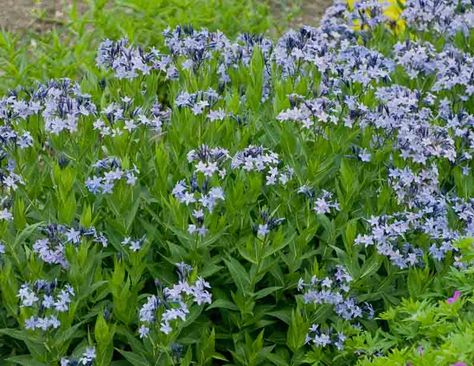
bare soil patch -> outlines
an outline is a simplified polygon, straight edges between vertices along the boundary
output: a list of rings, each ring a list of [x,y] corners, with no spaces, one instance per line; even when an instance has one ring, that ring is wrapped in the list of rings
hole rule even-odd
[[[40,32],[50,30],[54,25],[63,24],[65,17],[65,11],[71,8],[72,0],[0,0],[0,29],[3,29],[14,32],[23,31],[31,31]]]
[[[328,7],[332,5],[333,0],[270,0],[271,11],[276,20],[282,20],[281,24],[285,25],[285,29],[278,29],[280,25],[276,24],[279,33],[286,31],[286,26],[297,29],[304,25],[314,26],[314,27],[318,26],[325,11]]]
[[[317,26],[319,25],[319,22],[325,11],[328,7],[332,5],[333,1],[331,0],[306,0],[302,2],[301,11],[299,15],[291,22],[293,27],[300,27],[304,25]]]

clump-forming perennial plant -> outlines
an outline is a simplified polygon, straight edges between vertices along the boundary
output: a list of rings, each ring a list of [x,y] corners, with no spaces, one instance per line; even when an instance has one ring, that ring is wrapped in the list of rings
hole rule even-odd
[[[472,237],[474,233],[474,178],[471,170],[474,139],[474,5],[468,1],[407,1],[401,15],[403,31],[384,15],[383,3],[363,0],[351,8],[339,1],[327,10],[319,27],[289,31],[275,42],[260,35],[243,34],[232,40],[222,33],[182,26],[163,31],[164,44],[137,46],[125,40],[104,40],[95,59],[104,79],[86,78],[80,82],[64,79],[16,88],[0,99],[0,298],[0,355],[8,365],[315,365],[384,364],[449,365],[474,363]]]

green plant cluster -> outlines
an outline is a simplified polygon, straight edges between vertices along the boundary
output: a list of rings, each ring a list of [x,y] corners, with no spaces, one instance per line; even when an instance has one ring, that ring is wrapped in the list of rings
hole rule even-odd
[[[72,21],[66,34],[53,33],[34,40],[37,48],[31,55],[24,52],[30,46],[3,33],[0,61],[7,71],[2,88],[10,89],[0,100],[0,359],[2,365],[166,366],[181,365],[289,366],[311,365],[467,365],[474,362],[474,249],[472,239],[474,215],[472,159],[473,81],[467,78],[474,63],[474,30],[440,36],[435,27],[419,30],[410,21],[402,34],[396,33],[375,2],[352,11],[337,1],[327,12],[320,28],[303,27],[274,41],[251,33],[267,30],[266,8],[251,1],[211,1],[175,2],[136,0],[110,4],[94,1],[83,15],[69,14]],[[414,60],[400,57],[401,47],[425,47],[430,57]]]

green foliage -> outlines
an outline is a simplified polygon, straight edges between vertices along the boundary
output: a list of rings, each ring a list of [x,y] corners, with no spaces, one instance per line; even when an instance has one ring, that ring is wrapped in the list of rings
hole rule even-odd
[[[33,144],[27,149],[5,146],[25,182],[14,191],[1,188],[14,220],[0,220],[0,237],[5,253],[0,255],[0,360],[2,365],[57,365],[63,357],[80,357],[88,346],[95,345],[95,365],[162,365],[290,366],[309,365],[447,365],[474,361],[474,249],[470,238],[457,242],[464,263],[463,269],[454,269],[453,258],[435,262],[427,256],[432,239],[422,234],[406,238],[424,250],[424,266],[399,269],[372,246],[356,245],[356,238],[367,231],[367,218],[399,211],[402,204],[385,177],[390,167],[421,167],[399,156],[389,139],[374,152],[370,161],[361,161],[353,147],[368,146],[379,132],[372,126],[350,128],[342,123],[322,123],[300,131],[295,124],[277,121],[279,113],[291,107],[293,97],[314,98],[327,77],[313,64],[298,65],[298,73],[288,76],[265,58],[265,49],[255,46],[247,63],[228,69],[230,84],[222,84],[217,75],[218,62],[211,57],[201,68],[184,68],[178,55],[179,79],[167,80],[155,70],[149,75],[123,81],[95,66],[95,50],[101,39],[126,37],[147,46],[163,44],[162,29],[185,23],[221,30],[231,37],[240,32],[262,33],[272,26],[267,5],[257,1],[210,0],[170,1],[126,0],[112,2],[94,0],[82,11],[72,8],[65,26],[41,35],[15,36],[4,31],[0,38],[0,65],[6,72],[0,76],[0,90],[49,78],[69,77],[80,81],[80,86],[101,111],[96,115],[81,114],[76,132],[48,133],[41,116],[35,114],[15,124],[13,128],[31,133]],[[280,163],[295,170],[287,183],[270,185],[262,172],[232,168],[229,161],[222,177],[197,175],[188,157],[188,153],[204,144],[226,148],[232,155],[253,144],[278,152]],[[58,315],[61,325],[50,331],[30,330],[26,326],[35,309],[20,305],[19,292],[25,283],[31,284],[39,278],[71,285],[75,293],[67,310]],[[340,265],[352,279],[348,295],[373,306],[377,317],[360,317],[360,324],[354,324],[335,313],[331,304],[310,304],[301,292],[315,278],[329,278]],[[203,278],[211,285],[212,303],[192,304],[190,293],[186,293],[186,318],[174,321],[170,331],[162,331],[160,321],[155,319],[146,337],[141,335],[140,311],[153,295],[159,304],[156,319],[175,306],[163,289],[187,281],[194,284]],[[94,125],[99,118],[108,118],[103,110],[130,97],[132,111],[149,110],[156,100],[173,111],[160,132],[145,127],[103,135]],[[202,237],[188,230],[194,207],[181,203],[172,190],[183,179],[200,187],[220,185],[226,196],[203,220],[209,233]],[[91,235],[64,243],[64,263],[47,263],[38,256],[34,246],[46,236],[51,223],[106,235],[107,246]],[[114,155],[124,171],[137,169],[137,180],[133,185],[119,179],[109,193],[95,194],[85,182],[100,173],[94,163]],[[214,88],[222,97],[212,107],[228,112],[221,122],[210,122],[204,114],[173,106],[180,92],[196,92]],[[439,186],[468,200],[473,195],[472,175],[467,176],[453,162],[439,162]],[[357,40],[386,54],[403,37],[379,26],[371,37]],[[348,337],[343,347],[318,347],[307,340],[312,325]],[[372,108],[377,104],[373,89],[356,82],[343,84],[341,91]],[[309,198],[298,191],[303,185],[317,195],[330,190],[339,208],[322,213],[314,208],[315,195]],[[390,82],[424,89],[397,68]],[[259,232],[262,221],[283,219],[264,235]],[[176,263],[191,264],[190,273],[176,275]],[[140,239],[139,248],[128,247],[125,238]],[[456,290],[460,298],[447,302]],[[461,225],[453,215],[451,226]],[[335,114],[345,115],[345,106]]]
[[[371,336],[367,334],[358,338],[354,348],[358,348],[362,353],[367,355],[364,360],[359,361],[356,365],[400,365],[408,363],[415,365],[451,365],[457,362],[471,363],[474,358],[474,350],[472,346],[474,339],[474,272],[472,268],[468,270],[451,269],[445,276],[438,277],[430,284],[424,284],[423,289],[418,291],[410,298],[406,298],[398,305],[380,314],[380,319],[387,323],[387,329],[379,334],[391,342],[373,342]],[[462,294],[460,298],[451,304],[446,300],[455,290],[459,290]],[[373,356],[380,351],[389,352],[387,356],[381,357]],[[471,255],[474,251],[471,249],[467,252]],[[410,275],[419,276],[411,271]]]

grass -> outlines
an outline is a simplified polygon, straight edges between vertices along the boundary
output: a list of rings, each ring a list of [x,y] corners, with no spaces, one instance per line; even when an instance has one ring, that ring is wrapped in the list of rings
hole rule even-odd
[[[63,23],[39,33],[26,30],[16,33],[11,33],[5,30],[0,33],[0,92],[4,93],[9,89],[22,85],[29,85],[38,79],[44,81],[52,78],[67,77],[78,80],[90,73],[97,74],[94,60],[98,44],[105,38],[117,39],[125,37],[135,43],[146,44],[156,44],[162,40],[161,32],[167,27],[174,27],[179,24],[192,24],[195,28],[205,27],[211,30],[220,30],[231,36],[241,32],[260,33],[268,31],[273,25],[269,4],[255,0],[192,0],[188,1],[178,0],[171,1],[165,0],[152,1],[144,0],[119,0],[115,1],[91,0],[85,4],[74,1],[71,7],[64,9],[65,16]]]

